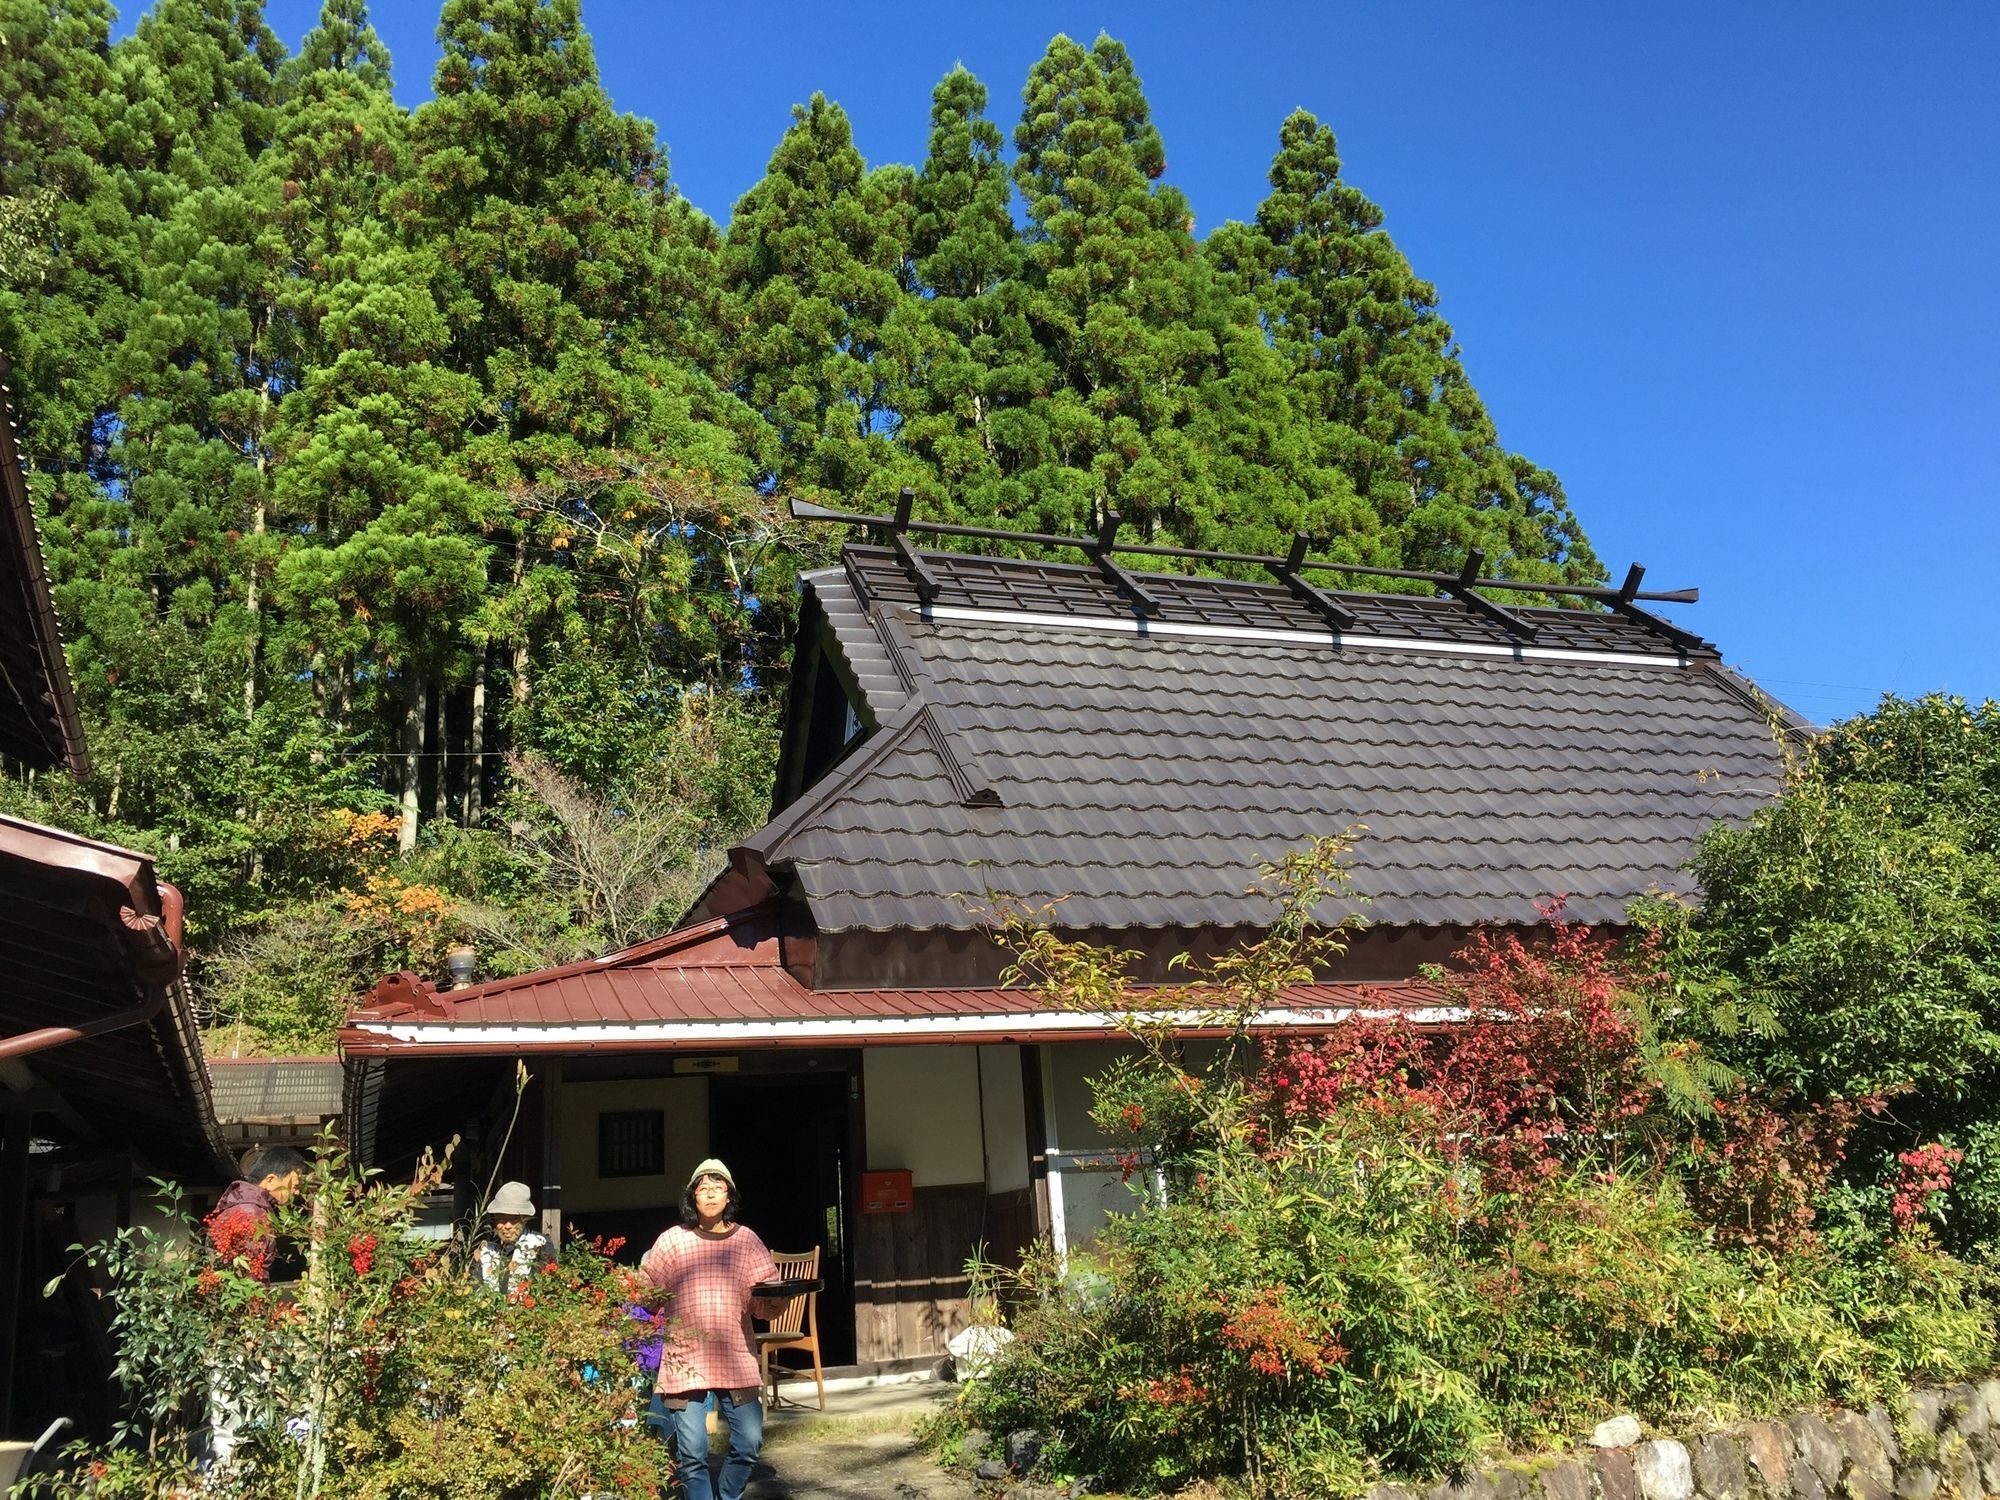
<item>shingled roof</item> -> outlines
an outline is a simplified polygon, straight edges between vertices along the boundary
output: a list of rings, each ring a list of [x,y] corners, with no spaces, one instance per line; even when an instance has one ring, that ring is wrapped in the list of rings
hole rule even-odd
[[[860,727],[845,757],[733,854],[736,874],[698,915],[794,882],[821,933],[974,928],[994,896],[1055,908],[1063,926],[1095,929],[1249,927],[1268,919],[1269,901],[1248,889],[1258,867],[1315,836],[1359,826],[1354,881],[1372,926],[1444,927],[1537,920],[1533,903],[1562,895],[1575,918],[1613,923],[1648,889],[1686,890],[1683,862],[1708,826],[1745,817],[1777,791],[1783,770],[1778,730],[1803,724],[1724,667],[1713,645],[1656,620],[1597,609],[1522,608],[1513,624],[1455,598],[1329,592],[1349,623],[1337,629],[1285,585],[1148,573],[1133,577],[1145,605],[1102,568],[925,552],[917,569],[889,548],[849,546],[838,567],[806,575],[807,614]]]

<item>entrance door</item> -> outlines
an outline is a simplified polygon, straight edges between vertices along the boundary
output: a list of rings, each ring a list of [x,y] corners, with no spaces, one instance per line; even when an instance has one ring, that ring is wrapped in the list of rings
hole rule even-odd
[[[820,1245],[823,1287],[818,1303],[818,1321],[824,1365],[851,1364],[855,1358],[852,1274],[848,1245],[849,1081],[844,1072],[710,1076],[710,1148],[735,1174],[743,1202],[743,1219],[774,1251],[801,1252]]]

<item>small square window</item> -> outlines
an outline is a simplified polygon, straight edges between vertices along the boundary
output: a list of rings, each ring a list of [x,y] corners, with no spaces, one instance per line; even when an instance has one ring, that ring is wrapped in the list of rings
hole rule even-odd
[[[664,1174],[664,1111],[660,1110],[602,1111],[598,1118],[598,1177],[603,1178],[655,1176]]]

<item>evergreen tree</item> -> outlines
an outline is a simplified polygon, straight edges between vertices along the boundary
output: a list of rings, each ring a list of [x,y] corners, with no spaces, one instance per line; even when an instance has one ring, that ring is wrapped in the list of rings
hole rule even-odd
[[[48,478],[39,488],[60,509],[71,496],[87,494],[102,454],[113,380],[103,356],[106,327],[116,328],[136,273],[132,221],[102,165],[113,10],[109,0],[0,0],[0,344],[14,361],[16,389],[33,394],[22,447],[30,465]]]
[[[1472,547],[1486,550],[1489,565],[1517,576],[1573,580],[1598,577],[1600,569],[1552,474],[1502,449],[1489,416],[1466,375],[1433,287],[1420,279],[1385,232],[1382,210],[1340,177],[1340,161],[1332,131],[1302,110],[1285,120],[1267,197],[1251,226],[1228,224],[1211,236],[1206,250],[1226,282],[1250,303],[1286,368],[1297,417],[1310,426],[1317,464],[1340,475],[1368,512],[1396,535],[1404,566],[1455,568]]]
[[[1004,134],[985,115],[987,89],[962,66],[944,77],[933,92],[929,151],[914,186],[905,286],[886,340],[900,377],[893,397],[900,419],[899,442],[929,470],[920,485],[927,515],[1000,522],[1023,508],[1020,486],[1007,478],[1046,453],[1046,432],[1033,403],[1052,379],[1028,320],[1027,260],[1011,212],[1012,181],[1001,155]]]
[[[431,290],[437,265],[423,247],[410,245],[388,213],[384,194],[406,180],[410,164],[408,119],[390,95],[389,57],[359,0],[329,0],[286,72],[288,109],[270,160],[281,183],[277,222],[293,269],[286,307],[297,333],[297,381],[282,403],[283,462],[276,488],[282,544],[268,560],[285,619],[276,650],[293,680],[303,676],[327,733],[402,751],[400,790],[405,844],[416,838],[424,728],[433,713],[429,687],[439,672],[462,667],[467,648],[463,627],[484,597],[487,552],[475,493],[452,469],[452,455],[479,399],[476,381],[437,365],[451,332]],[[460,793],[476,815],[483,745],[474,745]],[[386,703],[373,696],[392,677],[404,692]],[[473,740],[484,719],[475,704]]]
[[[582,648],[611,655],[628,686],[715,670],[704,633],[657,627],[662,613],[693,606],[707,623],[741,616],[755,594],[700,537],[714,496],[750,474],[744,453],[759,443],[756,422],[696,365],[713,336],[684,328],[692,309],[674,296],[713,282],[714,231],[676,199],[650,123],[616,112],[601,85],[575,0],[446,0],[433,98],[413,118],[415,184],[404,204],[412,234],[438,262],[437,291],[452,334],[437,363],[478,383],[479,406],[456,464],[481,504],[476,528],[437,522],[458,535],[484,535],[495,549],[483,604],[454,623],[467,650],[404,666],[404,701],[411,714],[433,678],[461,697],[452,715],[463,722],[491,664],[511,685],[513,725],[527,728],[536,673]]]
[[[1315,554],[1368,565],[1397,565],[1401,556],[1396,537],[1338,467],[1328,462],[1312,413],[1301,410],[1288,386],[1285,368],[1245,298],[1219,296],[1212,325],[1219,348],[1214,370],[1201,388],[1189,433],[1200,459],[1202,484],[1191,492],[1201,509],[1187,508],[1205,547],[1283,556],[1295,535],[1306,534]],[[1249,569],[1250,577],[1269,578],[1262,570]]]
[[[1208,539],[1217,503],[1192,426],[1201,408],[1197,393],[1214,371],[1218,352],[1217,310],[1183,195],[1159,183],[1166,157],[1130,58],[1118,42],[1103,36],[1088,50],[1059,35],[1030,73],[1018,129],[1015,177],[1027,204],[1027,251],[1034,288],[1028,311],[1037,340],[1056,377],[1038,412],[1047,436],[1043,453],[1020,473],[1038,528],[1071,531],[1090,529],[1107,508],[1115,508],[1141,531],[1197,544]]]
[[[284,305],[292,272],[275,221],[282,197],[267,154],[277,115],[279,49],[256,5],[236,0],[163,0],[109,56],[100,167],[129,216],[127,255],[95,313],[93,361],[112,396],[90,419],[84,464],[93,484],[58,486],[48,540],[59,600],[71,622],[72,661],[100,770],[93,792],[106,817],[132,821],[176,855],[176,875],[218,920],[253,903],[285,850],[328,802],[352,798],[350,765],[334,759],[287,675],[272,677],[280,701],[264,701],[261,646],[269,618],[263,588],[279,403],[296,378],[296,338]]]
[[[775,430],[781,458],[772,476],[782,485],[849,500],[896,488],[904,476],[891,442],[895,424],[890,373],[882,357],[885,328],[904,294],[896,274],[902,263],[911,175],[905,168],[871,174],[853,142],[850,122],[841,107],[818,94],[793,110],[793,120],[770,159],[765,177],[736,204],[726,239],[725,268],[737,328],[731,367],[735,387],[747,404]]]
[[[162,222],[187,190],[244,181],[277,127],[277,77],[284,50],[263,19],[263,0],[156,0],[130,35],[111,49],[111,102],[103,132],[105,158],[119,175],[126,200],[141,218]]]

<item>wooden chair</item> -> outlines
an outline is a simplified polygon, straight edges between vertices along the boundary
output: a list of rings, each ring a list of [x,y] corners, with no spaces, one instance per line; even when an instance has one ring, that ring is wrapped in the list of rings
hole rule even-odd
[[[770,1326],[756,1333],[762,1378],[773,1405],[777,1403],[777,1382],[783,1367],[773,1363],[772,1353],[779,1348],[797,1349],[811,1354],[813,1376],[818,1387],[819,1409],[825,1410],[824,1376],[817,1330],[817,1291],[794,1296],[779,1315],[770,1320]],[[772,1252],[780,1279],[818,1279],[822,1249],[815,1247],[809,1252],[794,1254]],[[802,1368],[793,1373],[804,1376]]]

